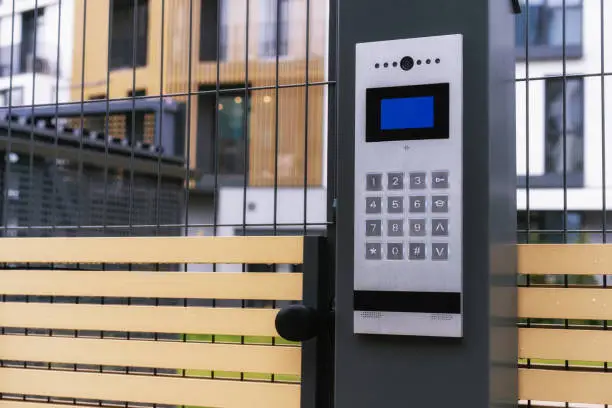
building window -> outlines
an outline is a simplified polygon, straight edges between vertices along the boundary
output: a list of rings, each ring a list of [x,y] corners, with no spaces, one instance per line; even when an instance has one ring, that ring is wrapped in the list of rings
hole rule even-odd
[[[4,89],[0,90],[0,106],[19,106],[23,105],[23,88],[19,87],[18,88]],[[12,98],[10,97],[12,93]]]
[[[224,0],[201,0],[200,23],[200,49],[199,51],[200,61],[217,61],[217,51],[219,51],[219,60],[225,60],[227,57],[227,41],[228,35],[227,14],[228,2]]]
[[[552,78],[545,81],[545,103],[544,122],[545,126],[544,143],[544,174],[529,176],[530,187],[557,187],[577,188],[584,186],[584,91],[582,78],[566,78],[565,82],[562,78]],[[518,183],[520,187],[526,187],[526,177],[519,177]]]
[[[237,176],[244,177],[248,157],[245,141],[248,137],[246,125],[249,110],[245,98],[244,92],[222,92],[218,98],[218,105],[214,93],[206,93],[198,95],[197,167],[205,174],[217,174],[223,176]],[[227,84],[228,88],[239,85]],[[204,90],[209,88],[200,88]]]
[[[523,4],[523,12],[516,17],[516,36],[517,58],[526,59],[527,45],[529,49],[529,59],[553,59],[562,58],[564,54],[566,58],[580,58],[582,54],[582,0],[528,0],[528,7],[525,0],[520,0]],[[565,25],[563,24],[564,16],[563,6],[565,5]],[[564,41],[564,30],[565,32],[565,54],[563,49]]]
[[[148,34],[148,26],[149,4],[148,0],[114,0],[112,14],[111,51],[110,64],[112,69],[130,68],[146,66],[147,62]]]
[[[276,57],[278,52],[278,56],[287,56],[289,47],[289,0],[264,0],[262,3],[262,25],[260,29],[260,33],[259,56],[268,58]]]

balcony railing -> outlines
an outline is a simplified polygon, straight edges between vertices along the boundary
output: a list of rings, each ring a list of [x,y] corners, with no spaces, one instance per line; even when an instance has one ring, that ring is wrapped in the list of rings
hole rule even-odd
[[[34,53],[34,49],[27,49],[20,44],[0,47],[0,77],[4,77],[12,75],[17,75],[27,73],[35,73],[51,75],[58,75],[57,52],[58,44],[38,44]],[[12,51],[12,59],[11,56],[11,49]]]

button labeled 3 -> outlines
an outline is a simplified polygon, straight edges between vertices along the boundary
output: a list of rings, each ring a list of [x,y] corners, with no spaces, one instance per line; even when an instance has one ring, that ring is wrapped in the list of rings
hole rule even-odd
[[[410,185],[410,189],[425,189],[426,187],[426,173],[424,172],[416,172],[414,173],[410,173],[409,179]]]

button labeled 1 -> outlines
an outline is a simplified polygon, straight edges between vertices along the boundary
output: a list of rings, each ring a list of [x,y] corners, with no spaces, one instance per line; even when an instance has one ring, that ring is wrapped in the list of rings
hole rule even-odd
[[[382,189],[382,174],[367,174],[366,177],[366,190],[371,191],[381,191]]]

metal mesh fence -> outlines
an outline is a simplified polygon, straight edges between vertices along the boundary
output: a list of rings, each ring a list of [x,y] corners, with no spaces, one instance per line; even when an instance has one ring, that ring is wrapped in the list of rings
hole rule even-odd
[[[334,93],[333,28],[334,0],[0,0],[0,148],[5,159],[0,167],[2,231],[4,237],[69,236],[301,235],[323,233],[328,225],[328,194],[334,179],[326,164],[334,150],[333,109],[328,109]],[[294,346],[276,338],[171,333],[83,332],[2,327],[3,335],[32,336],[65,336],[164,341],[241,343],[288,347]],[[88,366],[50,362],[1,361],[2,367],[13,367],[225,379],[241,381],[299,381],[299,377],[259,373],[222,372],[157,368]],[[132,305],[277,308],[282,302],[245,300],[2,296],[2,302],[35,302]],[[229,265],[3,265],[11,269],[36,269],[210,271],[229,271]],[[92,406],[142,406],[129,401],[79,400],[44,396],[0,394],[0,399]],[[237,265],[237,270],[253,272],[291,272],[301,269],[296,265],[244,265]]]
[[[611,33],[606,23],[612,15],[612,7],[604,0],[527,0],[521,2],[523,11],[516,21],[517,93],[518,240],[523,243],[607,243],[609,238],[608,179],[607,154],[608,122],[610,59],[606,47]],[[536,276],[526,275],[518,282],[522,286],[570,287],[608,287],[608,276],[576,275]],[[608,371],[608,361],[581,361],[520,359],[520,367],[556,370]],[[523,319],[519,326],[536,327],[565,328],[585,330],[608,330],[610,321],[593,320]],[[528,406],[584,406],[562,401],[521,401]]]

